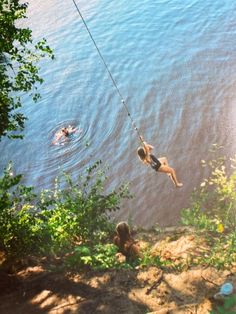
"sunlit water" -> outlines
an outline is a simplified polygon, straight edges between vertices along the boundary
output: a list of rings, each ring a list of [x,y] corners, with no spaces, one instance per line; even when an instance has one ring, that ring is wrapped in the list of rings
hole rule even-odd
[[[168,226],[177,222],[181,208],[188,206],[191,192],[201,181],[205,175],[200,160],[212,158],[208,150],[214,142],[223,145],[222,153],[231,156],[235,153],[236,115],[235,97],[236,74],[236,2],[229,0],[189,0],[123,1],[77,1],[92,33],[127,103],[132,116],[146,140],[155,146],[156,156],[166,155],[171,165],[176,168],[178,177],[184,184],[183,189],[175,189],[169,179],[163,174],[156,173],[137,159],[136,150],[139,143],[126,112],[71,0],[60,1],[50,0],[30,0],[27,23],[32,30],[35,39],[46,37],[56,56],[54,61],[44,60],[40,63],[41,73],[45,80],[40,89],[42,99],[35,105],[27,95],[23,97],[25,114],[29,119],[26,124],[24,141],[11,141],[4,139],[0,144],[2,169],[10,159],[14,164],[14,171],[25,174],[24,183],[36,185],[38,189],[52,187],[55,177],[65,170],[76,176],[87,166],[100,159],[109,164],[110,187],[114,187],[124,181],[130,181],[130,190],[136,196],[133,200],[124,202],[116,218],[124,220],[130,218],[137,224],[147,228],[157,223]],[[52,145],[54,135],[61,127],[70,124],[76,126],[79,131],[64,145]]]

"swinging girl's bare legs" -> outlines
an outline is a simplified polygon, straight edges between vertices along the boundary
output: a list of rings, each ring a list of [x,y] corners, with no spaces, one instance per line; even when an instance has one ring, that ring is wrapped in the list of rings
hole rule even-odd
[[[169,165],[166,157],[161,157],[157,159],[161,162],[161,164],[169,167]],[[175,182],[172,177],[171,173],[167,173],[167,176],[171,179],[174,184],[175,184]]]
[[[161,157],[157,159],[161,162],[162,165],[170,166],[169,165],[166,157]]]
[[[162,163],[160,164],[162,164],[158,170],[160,172],[167,173],[165,174],[169,175],[176,187],[182,187],[183,185],[182,183],[178,182],[175,171],[173,168],[168,165],[168,162],[166,158],[164,157],[160,158],[157,159]]]

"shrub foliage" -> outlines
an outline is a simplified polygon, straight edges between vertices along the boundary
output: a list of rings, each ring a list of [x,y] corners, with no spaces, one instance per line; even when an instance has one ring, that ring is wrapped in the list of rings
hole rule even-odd
[[[226,267],[236,262],[236,169],[236,158],[228,160],[224,158],[217,158],[207,163],[202,159],[202,165],[209,168],[209,177],[203,180],[198,189],[195,190],[192,197],[191,207],[183,210],[182,213],[182,224],[194,226],[197,230],[202,231],[206,234],[206,239],[211,250],[201,258],[201,262],[220,267]]]
[[[19,21],[26,18],[27,3],[23,3],[18,0],[1,0],[0,3],[0,123],[0,137],[7,135],[12,138],[18,138],[23,136],[19,133],[15,133],[15,131],[22,131],[26,117],[18,110],[22,105],[20,93],[24,92],[32,92],[33,101],[36,101],[40,96],[37,92],[37,84],[41,84],[43,81],[39,74],[39,69],[37,66],[37,62],[42,58],[48,55],[53,58],[52,52],[45,39],[43,39],[37,43],[33,43],[32,32],[29,28],[20,27]]]
[[[105,172],[102,169],[101,162],[97,162],[96,164],[88,168],[83,176],[80,176],[75,183],[68,174],[64,174],[61,178],[56,181],[55,189],[51,190],[45,190],[38,194],[34,193],[33,188],[20,185],[21,175],[12,176],[10,165],[5,171],[0,181],[0,247],[8,257],[22,257],[29,254],[35,254],[50,253],[57,254],[73,251],[75,247],[76,256],[82,256],[85,263],[89,264],[84,255],[82,253],[86,245],[88,252],[97,252],[99,247],[109,236],[114,227],[109,218],[111,213],[119,209],[121,200],[130,196],[127,185],[122,185],[115,190],[105,192],[104,188],[106,180]],[[98,263],[98,252],[93,258],[94,262]],[[114,248],[109,247],[106,251],[113,252]]]

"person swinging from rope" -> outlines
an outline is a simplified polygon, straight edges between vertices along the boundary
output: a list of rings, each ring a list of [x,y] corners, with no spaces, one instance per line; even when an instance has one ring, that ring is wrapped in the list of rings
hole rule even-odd
[[[166,157],[157,158],[150,152],[155,148],[151,145],[145,142],[142,136],[140,136],[141,142],[142,140],[143,145],[142,147],[138,147],[137,152],[140,159],[144,164],[149,165],[156,171],[166,173],[171,179],[175,186],[179,188],[183,186],[184,185],[177,180],[177,179],[175,170],[171,167],[169,165]]]

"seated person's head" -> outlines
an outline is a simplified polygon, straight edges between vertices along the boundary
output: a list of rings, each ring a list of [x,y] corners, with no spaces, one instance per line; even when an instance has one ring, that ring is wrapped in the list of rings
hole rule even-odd
[[[130,238],[130,229],[127,223],[125,222],[121,222],[117,224],[116,229],[117,235],[121,238],[119,239],[125,240]]]

